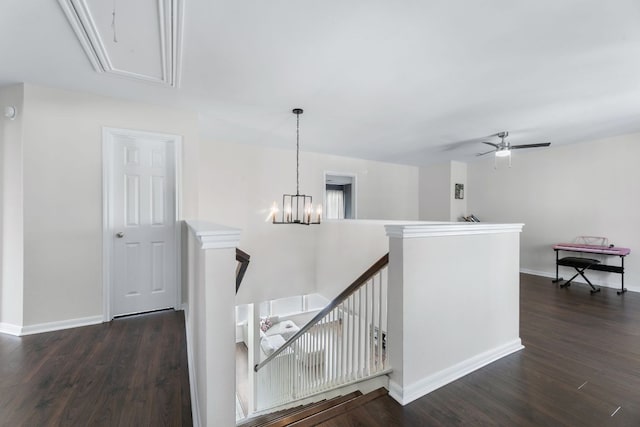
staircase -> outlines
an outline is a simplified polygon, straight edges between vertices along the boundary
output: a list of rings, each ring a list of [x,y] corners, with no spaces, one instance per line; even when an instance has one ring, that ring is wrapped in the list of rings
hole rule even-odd
[[[386,388],[381,388],[364,395],[359,391],[354,392],[343,396],[339,396],[332,399],[319,401],[311,404],[288,409],[268,414],[245,420],[237,424],[238,427],[274,427],[293,426],[300,427],[315,426],[329,420],[351,411],[371,401],[379,398],[388,394]]]
[[[387,252],[293,335],[268,356],[254,366],[256,391],[255,408],[260,412],[278,408],[296,401],[388,374],[391,370],[387,354],[386,340],[387,322],[386,275],[389,257]]]

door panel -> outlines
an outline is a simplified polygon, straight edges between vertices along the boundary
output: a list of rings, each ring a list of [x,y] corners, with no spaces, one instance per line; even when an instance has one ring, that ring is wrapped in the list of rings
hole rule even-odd
[[[166,140],[122,135],[113,135],[112,197],[111,204],[113,251],[111,277],[112,316],[117,316],[166,308],[175,307],[177,294],[176,271],[177,254],[176,243],[174,146]]]

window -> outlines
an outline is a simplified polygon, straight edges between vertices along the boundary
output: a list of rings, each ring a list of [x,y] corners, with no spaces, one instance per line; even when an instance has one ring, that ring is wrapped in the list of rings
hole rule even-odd
[[[356,219],[355,175],[351,174],[343,174],[325,173],[325,217],[328,219]]]

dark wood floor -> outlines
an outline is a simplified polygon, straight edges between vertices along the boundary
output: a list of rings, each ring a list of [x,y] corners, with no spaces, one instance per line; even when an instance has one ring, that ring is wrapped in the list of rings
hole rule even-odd
[[[109,323],[55,332],[26,336],[21,338],[0,334],[0,426],[192,426],[192,420],[183,313],[170,310],[114,320]]]
[[[550,279],[527,275],[521,275],[521,336],[525,349],[498,361],[403,407],[387,396],[376,399],[349,413],[325,422],[322,426],[482,426],[486,425],[519,426],[640,426],[640,294],[631,292],[619,297],[613,289],[603,289],[601,293],[591,295],[585,285],[576,284],[567,289],[560,289],[551,283]]]
[[[325,422],[324,426],[429,426],[474,425],[536,426],[547,425],[588,426],[640,426],[640,294],[630,292],[620,297],[610,288],[592,296],[583,284],[561,290],[544,277],[521,275],[521,336],[526,349],[496,362],[403,407],[387,396],[378,398],[344,415]],[[183,312],[166,311],[116,320],[107,324],[17,338],[0,334],[0,426],[109,426],[128,425],[135,426],[192,425]]]

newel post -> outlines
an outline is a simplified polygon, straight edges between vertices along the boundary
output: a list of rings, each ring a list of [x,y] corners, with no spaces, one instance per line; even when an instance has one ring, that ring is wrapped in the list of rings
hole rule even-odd
[[[192,392],[194,425],[209,426],[220,426],[235,425],[235,271],[236,267],[235,250],[240,240],[240,230],[224,226],[198,221],[188,221],[189,231],[188,255],[189,261],[188,273],[189,277],[187,327],[192,361]]]

